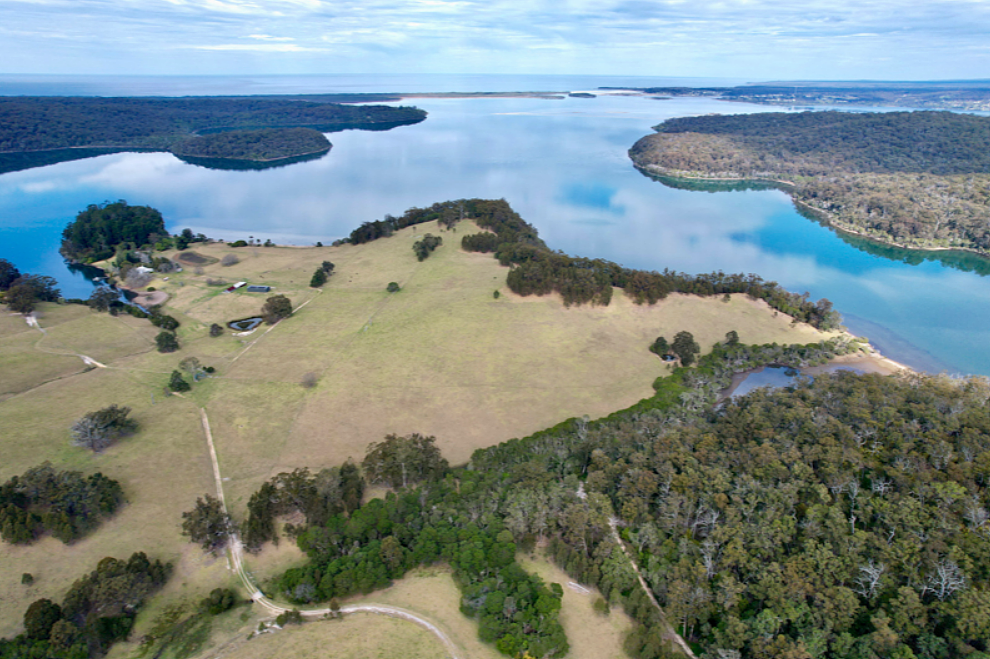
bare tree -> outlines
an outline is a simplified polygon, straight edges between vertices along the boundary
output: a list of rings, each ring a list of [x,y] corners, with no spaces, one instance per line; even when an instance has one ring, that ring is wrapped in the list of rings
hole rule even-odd
[[[132,433],[137,430],[138,425],[136,420],[126,418],[130,411],[130,407],[119,407],[115,404],[105,408],[88,413],[73,424],[70,430],[73,445],[89,448],[95,452],[100,452],[112,444],[116,439]]]
[[[236,255],[232,254],[228,254],[223,256],[221,260],[221,266],[232,266],[239,263],[239,259]]]
[[[936,565],[935,570],[927,579],[922,589],[922,595],[931,593],[942,602],[956,593],[967,588],[968,581],[965,575],[955,562],[943,559]]]
[[[860,574],[855,581],[856,586],[854,590],[865,598],[870,599],[875,595],[880,587],[882,578],[886,570],[885,564],[877,564],[871,559],[867,564],[859,567]]]
[[[147,285],[152,280],[153,276],[152,273],[141,271],[137,268],[131,268],[127,273],[125,277],[125,284],[130,288],[141,288]]]
[[[315,387],[318,381],[318,377],[316,373],[312,372],[308,372],[302,377],[301,384],[303,388],[309,389]]]

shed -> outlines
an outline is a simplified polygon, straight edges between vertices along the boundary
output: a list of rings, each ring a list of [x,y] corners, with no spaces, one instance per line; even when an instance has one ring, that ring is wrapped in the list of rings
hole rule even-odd
[[[252,293],[266,293],[271,291],[271,287],[266,285],[251,285],[247,287],[247,292]]]

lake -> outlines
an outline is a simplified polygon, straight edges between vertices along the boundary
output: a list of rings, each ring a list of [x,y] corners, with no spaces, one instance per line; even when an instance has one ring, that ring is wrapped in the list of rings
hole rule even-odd
[[[186,227],[219,239],[260,238],[284,244],[330,243],[362,222],[438,201],[467,197],[505,198],[541,235],[550,247],[575,255],[606,258],[634,268],[757,273],[792,290],[832,300],[852,331],[869,337],[886,355],[922,370],[990,374],[990,292],[985,261],[964,257],[927,260],[917,254],[851,241],[798,214],[785,194],[775,189],[707,192],[673,188],[638,173],[625,151],[656,124],[669,117],[701,114],[776,111],[780,109],[702,99],[655,100],[641,97],[603,96],[590,99],[415,99],[404,102],[429,111],[426,122],[382,132],[347,131],[328,135],[334,148],[323,158],[265,171],[219,171],[187,164],[166,153],[116,154],[2,175],[0,179],[0,254],[23,270],[57,276],[67,297],[88,295],[92,283],[67,271],[57,252],[62,228],[87,204],[119,199],[160,209],[173,233]],[[553,87],[549,78],[543,86],[531,80],[528,89],[589,89],[594,84],[631,84],[588,79],[571,80],[569,87]],[[384,83],[375,89],[320,88],[324,91],[393,91]],[[10,77],[0,79],[0,93],[31,93],[10,91]],[[671,84],[654,80],[638,84]]]

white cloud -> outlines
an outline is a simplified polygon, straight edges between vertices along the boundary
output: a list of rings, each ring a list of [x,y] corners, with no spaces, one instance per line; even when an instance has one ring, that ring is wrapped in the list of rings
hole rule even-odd
[[[912,0],[842,0],[793,2],[781,0],[532,0],[194,0],[0,0],[6,39],[0,40],[0,55],[7,72],[174,73],[266,73],[274,63],[235,57],[234,52],[276,52],[296,55],[296,59],[279,58],[280,72],[375,71],[611,73],[666,75],[727,75],[753,78],[795,77],[916,78],[963,77],[990,67],[984,48],[990,29],[990,3],[973,0],[916,1]],[[193,45],[191,49],[215,54],[195,60],[170,57],[176,43]],[[273,44],[294,43],[294,48],[258,48],[245,45],[244,40]],[[111,41],[100,37],[110,31],[116,36]],[[964,62],[961,51],[977,59]]]

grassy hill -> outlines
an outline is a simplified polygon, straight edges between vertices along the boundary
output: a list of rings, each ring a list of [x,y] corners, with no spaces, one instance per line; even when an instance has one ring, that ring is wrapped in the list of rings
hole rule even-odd
[[[133,638],[139,638],[170,603],[195,601],[217,586],[235,586],[224,559],[211,559],[180,535],[181,514],[213,488],[211,466],[201,422],[201,407],[209,415],[230,509],[243,519],[248,497],[267,477],[302,465],[314,470],[363,456],[367,445],[392,432],[433,434],[451,464],[464,463],[475,449],[527,434],[575,416],[600,417],[652,394],[651,383],[668,368],[646,350],[656,337],[689,329],[705,350],[732,329],[747,343],[809,343],[825,335],[740,295],[729,300],[673,295],[653,306],[638,306],[617,294],[609,307],[565,307],[559,296],[518,297],[504,287],[507,270],[489,255],[461,251],[458,237],[478,229],[463,221],[453,233],[431,223],[404,228],[391,237],[364,244],[321,248],[196,246],[211,264],[150,282],[170,296],[164,311],[180,320],[180,352],[162,355],[154,350],[155,327],[129,316],[113,317],[76,306],[42,305],[39,321],[45,335],[15,316],[0,316],[0,416],[5,420],[0,477],[3,481],[45,460],[88,473],[99,471],[121,482],[128,504],[94,534],[68,547],[50,538],[29,546],[2,545],[0,637],[18,632],[21,612],[38,597],[60,598],[72,581],[105,556],[125,556],[140,549],[177,564],[176,574],[139,620]],[[69,445],[68,427],[83,414],[113,403],[130,406],[142,429],[98,456]],[[207,278],[269,285],[291,299],[296,314],[275,326],[263,326],[248,336],[209,337],[209,326],[256,314],[267,296],[207,285]],[[183,397],[163,397],[163,387],[181,359],[191,356],[216,369],[215,377],[197,384]],[[277,573],[301,558],[297,549],[284,545],[248,559],[258,577]],[[446,238],[429,259],[419,263],[411,246],[427,232]],[[308,287],[311,274],[325,259],[336,263],[335,274],[321,291]],[[87,368],[78,355],[91,356],[107,367]],[[110,657],[128,656],[134,645],[114,648]],[[227,268],[218,261],[230,253],[240,260]],[[33,573],[34,585],[20,585],[21,573]],[[317,376],[314,388],[301,385],[310,372]],[[385,292],[392,280],[402,285],[399,293]]]

